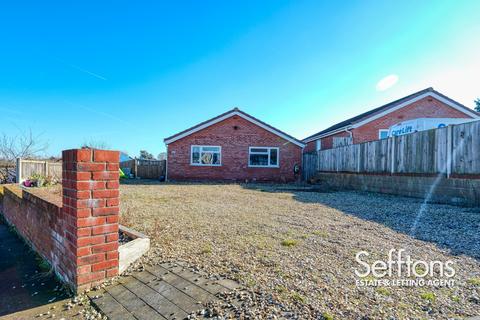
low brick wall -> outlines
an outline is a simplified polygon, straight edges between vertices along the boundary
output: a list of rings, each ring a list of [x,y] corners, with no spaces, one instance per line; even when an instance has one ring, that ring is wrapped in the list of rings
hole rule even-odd
[[[76,291],[83,290],[118,274],[119,264],[118,244],[119,182],[119,152],[115,151],[80,149],[63,151],[62,193],[52,194],[41,188],[25,189],[15,185],[9,185],[0,190],[0,209],[8,223],[14,226],[20,235],[43,257],[51,264],[56,274]]]
[[[447,178],[443,177],[439,178],[435,177],[413,176],[377,175],[371,174],[367,175],[361,174],[339,173],[318,173],[316,176],[317,183],[325,185],[331,188],[374,192],[421,198],[425,199],[430,192],[431,194],[429,201],[434,202],[449,204],[471,206],[480,206],[480,179]]]
[[[69,243],[66,237],[66,233],[68,222],[62,211],[62,200],[60,196],[50,196],[41,190],[22,190],[18,185],[9,185],[4,188],[3,207],[3,215],[9,224],[14,226],[19,234],[32,246],[34,250],[49,262],[55,271],[66,283],[73,282],[75,262],[73,259],[73,253],[69,251]]]

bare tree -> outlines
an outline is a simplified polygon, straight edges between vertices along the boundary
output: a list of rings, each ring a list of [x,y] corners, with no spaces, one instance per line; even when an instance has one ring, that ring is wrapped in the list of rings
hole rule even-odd
[[[92,138],[92,139],[84,141],[84,143],[82,143],[82,148],[99,149],[108,149],[110,148],[109,144],[104,141],[100,140],[96,140]]]
[[[11,181],[13,173],[15,162],[17,158],[36,158],[42,153],[46,151],[49,144],[42,140],[40,134],[35,135],[30,128],[26,131],[21,131],[16,135],[8,135],[5,133],[1,133],[0,138],[0,161],[1,165],[0,170],[0,183],[5,183]]]

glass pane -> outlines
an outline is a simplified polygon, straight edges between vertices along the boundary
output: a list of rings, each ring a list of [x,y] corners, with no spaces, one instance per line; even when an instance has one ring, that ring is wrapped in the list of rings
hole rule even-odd
[[[259,166],[264,166],[268,165],[268,155],[266,154],[250,154],[250,165]]]
[[[252,148],[251,147],[250,152],[255,153],[268,153],[268,149],[266,148]]]
[[[380,134],[380,139],[383,139],[388,138],[388,131],[381,131]]]
[[[220,162],[220,153],[214,153],[213,156],[213,164],[218,164],[219,166]]]
[[[196,153],[200,152],[200,147],[196,146],[194,147],[192,147],[192,152],[198,152]]]
[[[192,155],[192,163],[200,163],[200,154],[197,150],[197,152],[193,152]]]
[[[274,166],[278,165],[278,154],[277,149],[270,149],[270,165],[276,165]]]
[[[213,153],[209,152],[202,152],[201,157],[201,163],[204,164],[212,164],[213,162]]]
[[[202,146],[202,151],[207,152],[220,152],[220,148],[218,147],[214,147],[204,146],[203,148]]]

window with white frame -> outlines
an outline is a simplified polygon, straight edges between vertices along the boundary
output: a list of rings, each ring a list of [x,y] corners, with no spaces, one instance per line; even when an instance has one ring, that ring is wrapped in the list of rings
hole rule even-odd
[[[379,132],[379,139],[384,139],[388,138],[389,130],[387,129],[380,129]]]
[[[249,147],[249,167],[279,167],[279,148],[275,147]]]
[[[209,146],[191,145],[191,165],[206,166],[221,166],[221,146]]]
[[[316,140],[316,151],[320,151],[321,149],[321,139],[317,139],[319,140]]]

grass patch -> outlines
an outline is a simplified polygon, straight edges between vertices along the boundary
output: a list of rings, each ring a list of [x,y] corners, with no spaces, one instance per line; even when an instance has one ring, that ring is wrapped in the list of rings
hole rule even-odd
[[[474,277],[476,278],[471,278],[467,280],[467,283],[475,286],[480,286],[480,277]]]
[[[329,233],[326,231],[320,230],[316,230],[312,232],[313,235],[318,236],[323,238],[327,238],[329,237]]]
[[[201,251],[202,254],[210,254],[212,253],[212,249],[211,245],[207,245],[203,247]]]
[[[372,275],[369,275],[362,277],[362,280],[367,281],[367,282],[376,280],[377,278]]]
[[[382,287],[378,287],[376,290],[376,292],[382,295],[386,296],[390,296],[391,294],[390,290],[386,289],[388,288]]]
[[[278,285],[275,287],[275,291],[278,293],[285,293],[287,290],[288,289],[284,286],[282,285]]]
[[[432,292],[425,292],[421,294],[420,295],[421,298],[430,302],[434,302],[436,298],[435,294]]]
[[[418,264],[415,268],[416,275],[417,274],[422,275],[424,274],[426,270],[423,266],[419,265]]]
[[[306,303],[306,298],[302,295],[296,292],[294,292],[291,294],[291,298],[295,301],[301,303]]]
[[[288,247],[292,247],[298,245],[298,240],[292,239],[284,239],[281,243],[282,246]]]
[[[322,312],[322,316],[323,320],[334,320],[334,319],[333,315],[329,314],[328,312],[324,312],[323,314]]]

